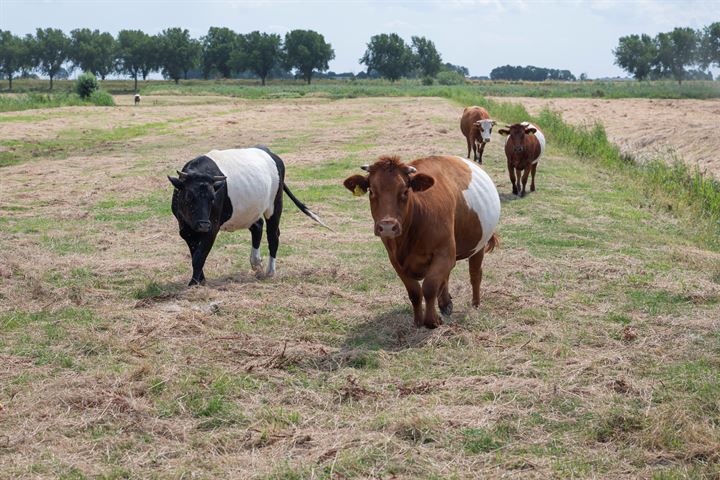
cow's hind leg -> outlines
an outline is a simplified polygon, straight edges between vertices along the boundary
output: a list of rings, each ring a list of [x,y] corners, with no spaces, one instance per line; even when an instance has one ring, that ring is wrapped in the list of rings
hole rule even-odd
[[[469,258],[469,266],[470,278],[472,289],[472,307],[479,307],[479,296],[480,286],[482,279],[482,264],[484,256],[484,249],[482,249]]]
[[[263,219],[261,218],[255,222],[249,229],[251,233],[252,241],[252,246],[250,258],[250,263],[253,270],[259,270],[261,267],[262,259],[260,253],[260,249],[262,237],[262,231],[264,223]]]
[[[279,244],[280,228],[279,228],[282,211],[282,203],[278,206],[276,205],[273,215],[266,220],[267,237],[270,257],[266,272],[266,277],[272,277],[276,271],[276,260]]]

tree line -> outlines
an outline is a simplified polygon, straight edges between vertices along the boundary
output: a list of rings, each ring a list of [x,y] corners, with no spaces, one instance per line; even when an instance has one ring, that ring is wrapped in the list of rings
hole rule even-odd
[[[644,34],[634,34],[621,37],[618,42],[618,46],[613,50],[616,64],[639,80],[673,78],[681,84],[684,79],[712,79],[712,74],[701,71],[713,66],[720,67],[720,22],[715,22],[698,31],[687,27],[678,27],[669,32],[658,33],[655,37]]]
[[[92,73],[103,80],[110,74],[122,74],[134,79],[136,91],[138,79],[146,80],[152,72],[160,72],[163,76],[176,82],[183,78],[259,78],[264,86],[268,77],[287,78],[293,74],[309,83],[315,75],[321,75],[329,69],[328,62],[335,58],[334,50],[321,34],[311,30],[292,30],[284,36],[256,31],[241,35],[226,27],[210,27],[206,35],[198,39],[191,37],[187,29],[169,28],[156,35],[150,35],[138,30],[121,30],[115,37],[111,33],[85,28],[72,30],[67,36],[61,29],[38,28],[34,34],[18,36],[9,31],[0,31],[0,75],[8,79],[11,90],[13,78],[18,76],[27,77],[36,72],[50,77],[50,90],[54,79],[66,77],[67,69],[78,69]],[[468,74],[467,68],[443,62],[433,42],[423,37],[413,37],[410,46],[395,33],[372,36],[365,53],[359,61],[367,66],[367,72],[359,73],[358,78],[384,78],[394,81],[402,77],[422,77],[431,81],[438,76],[449,83],[463,80]]]
[[[575,81],[576,77],[568,70],[551,69],[532,66],[516,66],[507,65],[494,68],[490,73],[491,80],[514,80],[537,81],[553,80],[570,81]]]
[[[103,80],[112,73],[126,74],[135,80],[136,91],[138,78],[146,79],[151,72],[158,71],[176,83],[182,78],[187,79],[191,71],[199,71],[204,78],[217,77],[230,78],[233,73],[250,72],[260,78],[263,85],[273,69],[293,72],[310,83],[314,73],[328,70],[328,61],[334,58],[334,51],[321,34],[311,30],[294,30],[287,33],[283,39],[278,35],[255,31],[241,35],[225,27],[211,27],[206,35],[199,39],[192,38],[187,29],[169,28],[156,35],[149,35],[139,30],[121,30],[115,38],[111,33],[86,28],[72,30],[68,36],[62,30],[53,28],[37,29],[34,35],[17,36],[8,31],[0,31],[0,74],[7,78],[11,90],[13,77],[17,75],[26,76],[35,70],[50,77],[50,88],[65,64],[92,73]]]

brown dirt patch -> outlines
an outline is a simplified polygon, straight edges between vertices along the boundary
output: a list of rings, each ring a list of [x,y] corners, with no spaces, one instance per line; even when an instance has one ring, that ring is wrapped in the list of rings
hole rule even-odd
[[[623,152],[632,155],[640,160],[659,159],[670,161],[678,158],[690,165],[697,166],[703,171],[720,178],[720,138],[714,130],[720,116],[720,100],[650,99],[610,99],[558,98],[548,99],[529,97],[489,97],[497,101],[519,103],[525,106],[531,114],[536,114],[546,107],[561,113],[565,120],[576,125],[590,125],[599,122],[605,126],[609,139],[620,147]]]

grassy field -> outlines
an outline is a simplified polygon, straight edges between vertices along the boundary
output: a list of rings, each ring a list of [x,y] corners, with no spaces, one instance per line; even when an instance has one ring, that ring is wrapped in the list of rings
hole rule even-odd
[[[153,80],[140,82],[139,87],[142,94],[226,95],[247,98],[278,98],[312,96],[327,96],[333,98],[350,98],[366,96],[406,96],[427,95],[436,96],[438,90],[443,91],[443,86],[422,86],[418,80],[403,80],[393,83],[383,80],[361,80],[355,81],[318,79],[308,86],[303,81],[281,80],[270,80],[267,87],[260,87],[258,81],[248,80],[220,80],[216,81],[194,80],[181,81],[179,86],[170,81]],[[697,99],[720,98],[720,81],[688,81],[680,85],[672,81],[653,81],[644,82],[628,81],[540,82],[470,81],[463,88],[476,95],[518,97],[526,96],[535,97],[620,98],[652,98],[675,99],[692,98]],[[15,92],[48,92],[49,80],[16,80],[13,87]],[[113,94],[129,94],[135,92],[132,80],[106,80],[101,83],[103,88]],[[75,81],[59,80],[54,83],[56,92],[71,92]],[[0,92],[7,91],[7,85],[0,83]]]
[[[354,198],[340,186],[343,179],[380,154],[397,153],[407,160],[431,153],[465,154],[465,142],[457,128],[464,93],[453,98],[264,99],[212,98],[200,109],[184,97],[164,96],[157,106],[149,96],[141,107],[66,109],[4,114],[0,209],[0,478],[237,478],[282,479],[527,477],[532,478],[718,478],[720,471],[720,260],[712,217],[681,191],[666,190],[647,172],[627,167],[598,132],[572,132],[562,125],[547,125],[548,149],[538,169],[537,192],[519,200],[511,195],[499,140],[485,151],[486,169],[501,190],[503,247],[487,256],[479,310],[472,310],[466,261],[457,265],[450,283],[456,312],[437,330],[415,330],[405,292],[372,230],[367,198]],[[208,286],[186,289],[190,261],[169,208],[171,188],[164,176],[208,149],[266,143],[286,160],[289,187],[334,227],[335,233],[320,229],[286,202],[277,278],[258,281],[249,270],[249,233],[221,233],[206,266]],[[503,120],[511,120],[523,110],[495,105]]]

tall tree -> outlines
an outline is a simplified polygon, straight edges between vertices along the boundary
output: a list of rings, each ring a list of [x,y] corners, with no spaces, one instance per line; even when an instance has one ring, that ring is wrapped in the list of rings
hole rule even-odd
[[[670,75],[681,84],[686,75],[686,68],[695,64],[698,59],[698,40],[697,33],[691,28],[685,28],[677,27],[672,32],[666,33],[659,33],[655,39],[657,53],[654,64],[654,70],[662,76]]]
[[[101,32],[97,29],[93,31],[87,28],[71,30],[70,58],[74,65],[86,72],[90,72],[104,80],[107,75],[113,71],[116,54],[116,42],[112,34],[105,32]]]
[[[28,63],[29,52],[26,44],[22,38],[14,35],[9,31],[0,30],[0,73],[4,74],[8,79],[9,83],[9,89],[12,90],[12,83],[14,74],[22,70]]]
[[[138,88],[137,85],[139,75],[143,72],[143,68],[149,63],[148,58],[152,53],[150,48],[151,40],[149,36],[140,30],[122,30],[118,33],[117,60],[117,70],[134,78],[134,88],[137,93]]]
[[[370,41],[367,45],[367,50],[363,56],[359,61],[367,66],[368,72],[373,71],[378,72],[381,76],[390,80],[393,82],[409,73],[414,65],[414,57],[411,49],[400,36],[394,33],[390,34],[381,34],[371,37]]]
[[[426,77],[434,77],[438,74],[442,67],[442,59],[436,48],[434,43],[424,37],[412,36],[412,48],[416,58],[416,62],[421,71],[422,75]]]
[[[188,30],[175,27],[164,30],[160,36],[160,46],[159,65],[162,69],[165,77],[173,79],[177,85],[181,77],[187,78],[187,72],[193,68],[197,63],[199,55],[199,43],[195,40],[191,38]]]
[[[312,30],[294,30],[286,34],[285,39],[283,52],[285,65],[287,69],[294,69],[301,74],[309,85],[315,70],[322,72],[329,69],[329,61],[335,58],[335,54],[331,44],[325,42],[324,36]]]
[[[224,78],[231,78],[232,66],[231,57],[238,44],[238,37],[236,33],[230,29],[225,27],[210,27],[207,35],[202,38],[203,75],[207,79],[213,71],[217,72]]]
[[[657,46],[651,37],[645,34],[640,35],[634,35],[624,36],[619,39],[617,48],[612,51],[615,57],[615,64],[619,66],[632,75],[638,80],[644,80],[650,74],[653,63],[657,55]]]
[[[48,28],[44,29],[38,28],[36,32],[33,56],[40,71],[48,75],[50,79],[50,90],[53,90],[53,80],[57,75],[65,62],[68,59],[70,47],[70,39],[59,29]]]
[[[266,85],[266,79],[274,67],[279,64],[281,57],[281,37],[276,34],[270,34],[254,31],[248,34],[240,36],[239,41],[240,48],[236,49],[232,56],[232,63],[236,71],[250,70],[255,74],[260,77],[262,85]]]
[[[720,22],[715,22],[704,28],[701,36],[699,60],[700,65],[704,68],[707,68],[713,66],[720,67]]]

